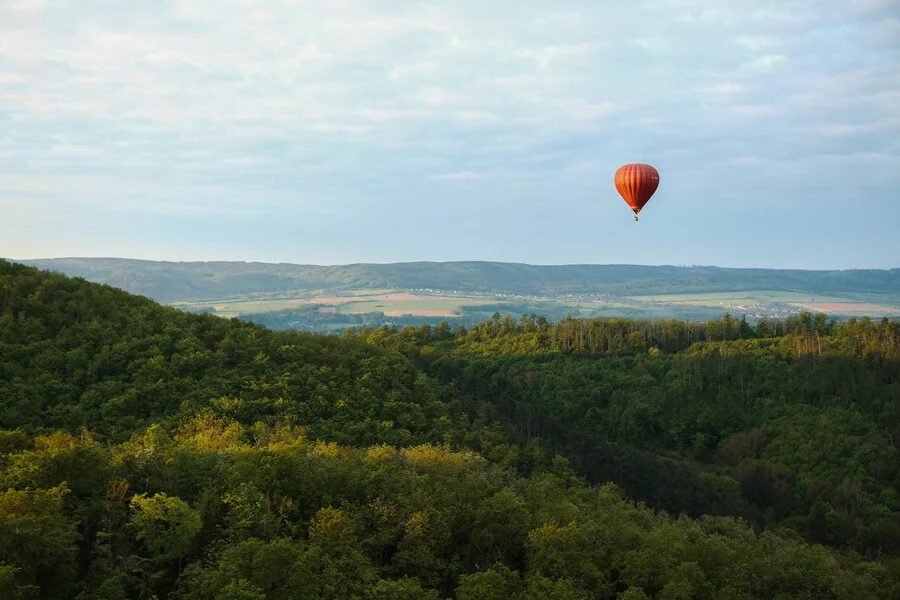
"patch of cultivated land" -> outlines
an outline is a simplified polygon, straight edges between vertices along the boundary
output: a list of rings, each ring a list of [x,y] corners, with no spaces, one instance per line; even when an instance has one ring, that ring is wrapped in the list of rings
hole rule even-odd
[[[762,304],[779,303],[785,304],[818,302],[831,303],[839,303],[853,301],[847,297],[837,296],[821,296],[804,292],[764,291],[740,291],[737,292],[701,293],[642,296],[635,296],[631,299],[641,302],[645,302],[715,307],[733,305],[748,305],[757,306]]]
[[[459,313],[462,307],[478,306],[496,303],[494,299],[433,296],[421,296],[410,294],[391,294],[390,297],[385,296],[369,300],[346,303],[339,306],[338,311],[344,314],[360,314],[381,312],[388,316],[412,315],[417,316],[453,316]]]
[[[189,311],[214,310],[217,315],[225,317],[272,313],[295,309],[304,306],[317,308],[320,312],[347,315],[381,313],[386,317],[418,316],[443,318],[479,314],[479,306],[486,315],[497,309],[503,314],[507,304],[510,314],[533,313],[567,313],[580,317],[636,315],[664,318],[680,310],[681,314],[742,313],[782,316],[803,310],[848,316],[897,317],[900,313],[900,299],[891,294],[840,294],[818,295],[809,293],[765,290],[730,292],[650,295],[623,297],[585,298],[574,296],[536,298],[486,295],[462,296],[379,289],[345,291],[338,295],[314,295],[309,293],[283,294],[276,298],[249,297],[198,302],[173,303],[177,307]]]
[[[426,301],[449,301],[458,303],[469,300],[477,300],[479,299],[441,296],[428,296],[416,295],[406,292],[396,292],[387,294],[371,295],[362,295],[331,297],[321,297],[305,299],[299,299],[292,301],[298,304],[313,304],[340,305],[350,303],[358,303],[371,301],[394,302],[402,303]]]
[[[879,305],[867,303],[831,302],[833,303],[821,302],[813,303],[795,303],[791,305],[807,310],[831,314],[852,315],[867,315],[871,316],[894,315],[900,314],[900,308]]]
[[[387,317],[399,317],[407,315],[429,317],[449,317],[458,316],[458,311],[437,309],[433,310],[424,309],[411,312],[401,310],[395,311],[384,311],[384,315]]]
[[[832,315],[881,317],[900,315],[900,305],[896,296],[876,294],[821,295],[804,292],[770,291],[752,291],[636,296],[630,298],[652,309],[663,309],[668,306],[715,308],[724,311],[740,312],[780,305],[793,310],[801,310],[824,313]]]
[[[431,296],[413,294],[408,292],[368,293],[364,290],[349,292],[342,296],[328,296],[285,298],[262,300],[220,300],[207,302],[175,303],[175,307],[194,311],[212,308],[218,316],[231,317],[248,314],[261,314],[288,310],[303,305],[319,305],[324,312],[338,312],[344,314],[384,313],[387,316],[401,316],[406,315],[440,317],[450,317],[458,314],[463,307],[496,303],[496,299],[483,297]]]

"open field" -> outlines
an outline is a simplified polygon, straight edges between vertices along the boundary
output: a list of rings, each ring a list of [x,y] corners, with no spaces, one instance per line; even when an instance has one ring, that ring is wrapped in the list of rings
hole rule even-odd
[[[235,299],[172,303],[175,307],[193,312],[211,312],[224,317],[239,317],[249,315],[268,315],[299,310],[308,315],[310,310],[321,315],[332,314],[339,320],[360,315],[383,314],[385,318],[407,317],[485,319],[495,311],[514,315],[535,313],[560,318],[568,314],[578,317],[627,316],[638,318],[705,318],[720,315],[726,311],[758,318],[763,315],[781,317],[804,310],[824,312],[830,315],[888,317],[900,316],[900,299],[889,294],[818,295],[809,293],[766,290],[620,297],[610,296],[601,298],[569,295],[557,298],[517,296],[427,294],[381,288],[349,290],[339,295],[329,295],[322,293],[281,293],[276,297],[247,296]]]
[[[193,312],[212,311],[222,317],[237,317],[243,315],[272,313],[294,309],[306,305],[317,305],[320,311],[345,314],[383,313],[387,316],[410,315],[428,317],[450,317],[460,315],[464,308],[482,306],[496,303],[496,299],[483,297],[441,296],[428,296],[390,290],[355,290],[344,295],[269,299],[226,300],[203,302],[192,302],[172,303],[175,307]]]
[[[204,302],[182,302],[170,303],[176,308],[191,312],[199,312],[208,311],[227,318],[248,314],[270,313],[295,308],[299,304],[297,300],[289,299],[280,299],[276,300],[223,300]]]
[[[419,316],[444,316],[448,317],[461,314],[461,308],[465,306],[479,306],[493,303],[492,300],[469,298],[444,298],[438,297],[430,298],[421,296],[394,300],[381,299],[353,302],[342,304],[338,307],[338,312],[342,314],[360,314],[381,312],[388,316],[414,315]]]
[[[832,303],[817,302],[813,303],[796,303],[792,305],[804,310],[834,314],[857,316],[895,316],[900,315],[900,308],[879,305],[867,303],[856,303],[842,302]]]
[[[776,291],[741,291],[736,292],[702,293],[643,296],[635,296],[631,298],[637,302],[652,303],[677,304],[696,306],[725,307],[744,305],[750,305],[755,306],[772,303],[787,304],[816,302],[833,303],[849,302],[849,298],[836,296],[819,296],[808,293]]]
[[[751,311],[760,307],[779,305],[793,309],[847,316],[870,316],[875,317],[900,315],[900,305],[896,296],[871,294],[835,295],[819,295],[807,293],[778,291],[743,291],[713,293],[636,296],[630,299],[647,307],[682,306],[716,308],[733,312]]]

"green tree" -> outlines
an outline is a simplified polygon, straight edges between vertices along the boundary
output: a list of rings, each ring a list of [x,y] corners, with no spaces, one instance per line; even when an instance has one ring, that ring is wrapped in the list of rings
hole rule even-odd
[[[39,598],[56,598],[64,596],[77,575],[76,562],[77,538],[75,523],[63,513],[63,501],[69,489],[63,484],[48,490],[31,489],[19,490],[10,489],[0,493],[0,575],[11,586],[3,588],[25,597],[37,589]]]
[[[488,570],[470,574],[465,574],[460,577],[459,584],[456,590],[456,600],[513,600],[518,598],[523,588],[522,582],[517,571],[512,571],[505,565],[501,563],[496,563]]]
[[[439,600],[439,595],[436,590],[423,588],[421,584],[417,579],[405,577],[399,580],[390,580],[380,579],[368,592],[367,597],[373,600]]]

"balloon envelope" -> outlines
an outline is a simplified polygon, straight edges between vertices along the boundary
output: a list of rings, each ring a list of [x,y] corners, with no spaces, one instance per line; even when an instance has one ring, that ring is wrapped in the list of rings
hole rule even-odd
[[[649,164],[626,164],[619,168],[615,175],[615,185],[617,190],[637,216],[643,207],[650,199],[658,188],[660,179],[658,171]]]

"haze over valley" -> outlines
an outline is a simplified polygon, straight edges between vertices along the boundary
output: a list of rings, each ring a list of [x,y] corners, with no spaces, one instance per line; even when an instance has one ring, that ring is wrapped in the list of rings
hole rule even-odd
[[[699,319],[716,318],[727,312],[754,320],[762,317],[783,318],[805,311],[825,313],[834,318],[863,317],[895,317],[900,315],[900,269],[882,270],[820,271],[624,265],[587,265],[539,266],[514,263],[473,262],[368,264],[329,266],[227,262],[203,263],[75,258],[23,261],[34,265],[118,287],[185,310],[248,319],[278,328],[330,331],[361,325],[438,323],[442,320],[468,326],[491,317],[496,312],[518,316],[537,313],[555,321],[566,316]]]

